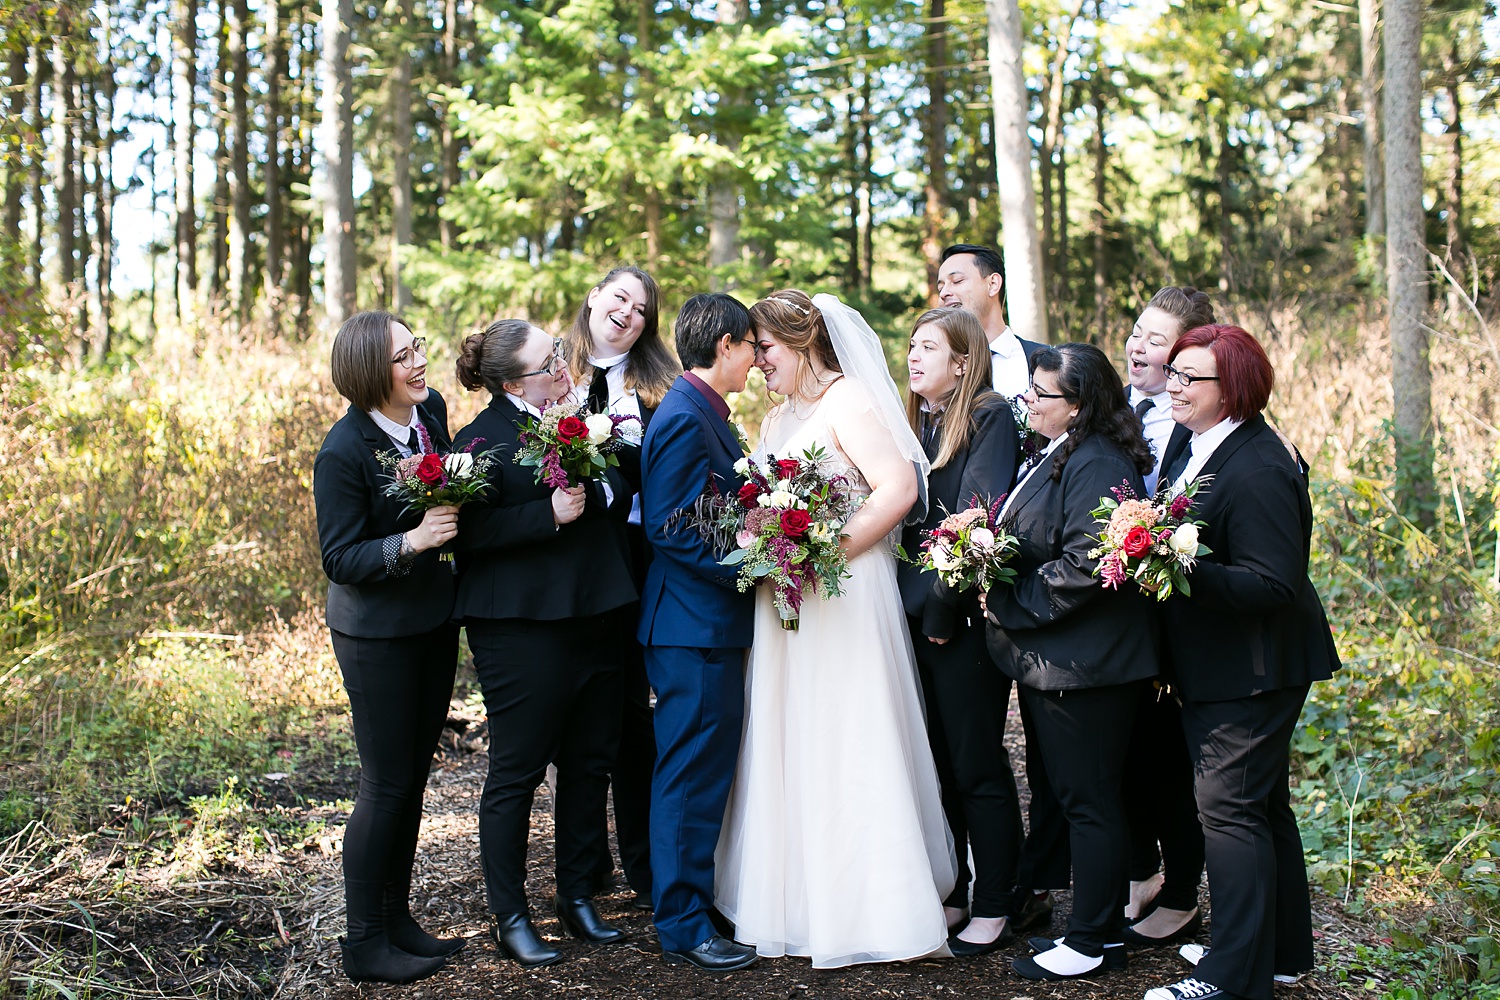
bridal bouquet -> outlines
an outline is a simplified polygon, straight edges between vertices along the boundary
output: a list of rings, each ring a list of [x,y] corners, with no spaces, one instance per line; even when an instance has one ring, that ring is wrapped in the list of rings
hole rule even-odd
[[[491,451],[474,455],[474,449],[484,441],[477,437],[462,449],[446,454],[430,453],[412,455],[404,458],[393,452],[380,452],[376,458],[386,470],[388,480],[382,491],[385,496],[401,501],[404,505],[402,512],[423,511],[436,506],[460,506],[480,495],[487,487],[486,475],[494,462]]]
[[[520,465],[534,468],[537,483],[565,489],[588,480],[601,479],[608,468],[618,466],[617,452],[626,445],[639,443],[638,417],[590,413],[583,404],[559,403],[544,409],[540,420],[531,416],[520,435],[514,459]],[[626,427],[633,422],[636,426],[633,433]]]
[[[738,587],[742,593],[764,579],[770,583],[783,630],[796,631],[805,592],[814,590],[825,599],[839,596],[848,561],[839,543],[843,527],[862,503],[843,476],[826,474],[821,467],[829,456],[819,447],[805,450],[801,458],[747,457],[736,462],[735,470],[747,480],[737,493],[727,496],[712,490],[699,499],[686,519],[720,552],[733,546],[720,564],[737,568]]]
[[[923,570],[934,570],[945,585],[960,592],[976,587],[986,593],[995,582],[1012,582],[1017,574],[1007,564],[1017,551],[1018,540],[1001,527],[998,520],[1004,497],[987,506],[980,497],[974,496],[968,508],[945,516],[937,527],[924,533],[920,554],[912,562]]]
[[[1199,542],[1199,529],[1205,522],[1196,519],[1192,498],[1211,478],[1204,477],[1188,482],[1182,490],[1170,496],[1161,493],[1155,500],[1139,500],[1128,483],[1112,489],[1113,498],[1105,497],[1091,514],[1105,526],[1088,557],[1100,560],[1094,571],[1105,587],[1117,589],[1126,579],[1133,580],[1147,593],[1162,601],[1175,592],[1188,596],[1191,592],[1187,576],[1198,558],[1212,551]]]

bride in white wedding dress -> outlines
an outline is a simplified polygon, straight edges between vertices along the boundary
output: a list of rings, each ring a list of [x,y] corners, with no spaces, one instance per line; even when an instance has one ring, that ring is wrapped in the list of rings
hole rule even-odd
[[[943,900],[954,885],[955,862],[926,733],[910,640],[896,582],[893,533],[925,490],[926,457],[904,418],[878,339],[858,314],[831,297],[784,290],[754,305],[758,362],[772,391],[787,396],[763,425],[761,449],[784,459],[817,444],[831,457],[824,468],[844,475],[867,500],[845,528],[850,574],[838,599],[804,595],[798,631],[783,631],[768,588],[758,591],[755,638],[749,659],[744,737],[716,857],[716,905],[735,926],[735,938],[768,957],[807,956],[817,968],[948,955]]]

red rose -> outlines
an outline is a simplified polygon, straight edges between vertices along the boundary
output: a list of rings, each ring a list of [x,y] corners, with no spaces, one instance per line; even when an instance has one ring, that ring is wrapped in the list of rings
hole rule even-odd
[[[757,506],[757,501],[762,492],[761,488],[756,484],[752,482],[747,482],[739,489],[738,494],[739,500],[744,507],[749,508]]]
[[[414,473],[417,479],[426,485],[433,486],[440,484],[443,480],[443,468],[441,456],[435,453],[428,453],[423,456]]]
[[[1145,555],[1151,548],[1153,540],[1150,530],[1142,525],[1137,525],[1129,530],[1123,541],[1122,548],[1128,557],[1135,558]]]
[[[796,540],[802,538],[810,528],[811,518],[807,511],[799,509],[788,509],[781,514],[780,521],[781,530],[786,537]]]
[[[561,418],[557,426],[558,436],[562,442],[569,443],[577,439],[586,437],[588,432],[587,426],[583,420],[575,416]]]
[[[776,462],[777,473],[779,478],[789,479],[795,477],[800,470],[800,464],[798,460],[794,459],[783,459]]]

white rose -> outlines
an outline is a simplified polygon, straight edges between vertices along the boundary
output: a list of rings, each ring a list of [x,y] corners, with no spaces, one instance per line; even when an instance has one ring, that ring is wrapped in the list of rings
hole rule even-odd
[[[1199,530],[1197,526],[1192,524],[1183,524],[1176,528],[1171,537],[1169,544],[1173,553],[1179,556],[1191,557],[1196,555],[1199,544]]]
[[[982,550],[992,549],[996,540],[993,532],[989,528],[979,527],[970,531],[968,540],[971,546]]]
[[[785,489],[778,488],[767,496],[765,504],[775,509],[789,509],[797,506],[797,498],[793,493]]]
[[[782,478],[776,484],[776,490],[780,492],[789,492],[791,489],[791,484],[789,479]]]
[[[935,569],[941,572],[949,572],[959,567],[959,561],[947,547],[934,547],[931,551],[933,565]]]
[[[750,468],[750,463],[748,459],[743,457],[734,463],[733,467],[735,472],[742,477],[747,476]]]
[[[837,535],[834,528],[827,522],[815,521],[809,530],[809,535],[815,541],[821,543],[828,543],[836,540]]]
[[[454,452],[443,457],[443,464],[444,470],[450,477],[462,479],[469,478],[472,474],[474,461],[472,454],[465,452]]]
[[[610,416],[603,414],[592,414],[586,418],[585,422],[588,432],[588,443],[598,446],[609,440],[613,433],[614,423]]]

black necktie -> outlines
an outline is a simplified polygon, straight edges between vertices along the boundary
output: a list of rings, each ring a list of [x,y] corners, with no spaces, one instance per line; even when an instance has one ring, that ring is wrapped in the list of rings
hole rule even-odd
[[[1140,421],[1144,424],[1146,415],[1154,406],[1154,400],[1149,397],[1145,397],[1135,406],[1134,411]]]
[[[1174,483],[1187,467],[1191,456],[1191,445],[1189,444],[1181,449],[1172,462],[1163,472],[1159,480],[1160,484],[1168,486]]]
[[[587,399],[587,408],[594,413],[604,413],[608,411],[609,395],[607,380],[608,369],[596,365],[594,367]]]
[[[939,414],[928,411],[923,413],[922,430],[922,443],[925,451],[931,453],[934,442],[939,436],[941,424],[941,418]]]
[[[407,443],[409,449],[413,455],[419,456],[423,455],[423,451],[417,429],[413,426],[410,430]]]

